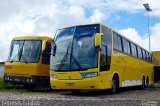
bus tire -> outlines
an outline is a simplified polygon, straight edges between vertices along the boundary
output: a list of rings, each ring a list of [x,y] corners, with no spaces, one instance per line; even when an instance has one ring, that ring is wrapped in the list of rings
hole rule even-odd
[[[148,75],[146,79],[146,83],[145,87],[148,88],[149,86],[149,80]]]
[[[142,82],[142,89],[145,88],[145,77],[143,75]]]
[[[113,94],[114,93],[115,93],[119,91],[119,80],[118,75],[115,75],[112,80],[112,90],[111,88]]]

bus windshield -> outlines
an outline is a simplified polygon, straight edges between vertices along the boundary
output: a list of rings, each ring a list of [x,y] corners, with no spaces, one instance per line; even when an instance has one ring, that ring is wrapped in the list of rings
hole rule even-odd
[[[59,30],[58,31],[56,35],[55,43],[57,47],[56,52],[54,56],[51,56],[50,69],[56,71],[70,71],[81,70],[85,70],[91,68],[96,68],[98,63],[97,61],[98,55],[97,49],[96,49],[94,45],[94,41],[95,33],[98,33],[99,31],[99,25],[95,25],[89,25],[72,27]]]
[[[12,61],[21,62],[31,62],[35,63],[33,62],[38,62],[40,54],[41,48],[41,41],[39,40],[13,40],[11,44],[10,51],[8,59],[8,61],[14,62]]]

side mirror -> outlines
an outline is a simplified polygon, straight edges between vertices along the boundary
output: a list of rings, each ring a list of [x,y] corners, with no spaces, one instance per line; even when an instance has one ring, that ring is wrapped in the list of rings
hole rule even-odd
[[[96,33],[95,38],[95,47],[100,47],[101,43],[101,38],[102,34],[100,33]]]
[[[54,56],[55,56],[57,48],[56,44],[53,44],[51,51],[51,55]]]

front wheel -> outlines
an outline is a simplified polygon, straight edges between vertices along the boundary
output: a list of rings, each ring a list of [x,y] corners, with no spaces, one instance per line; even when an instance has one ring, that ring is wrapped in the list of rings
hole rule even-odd
[[[114,93],[118,92],[119,88],[119,85],[118,78],[114,77],[112,81],[112,93]]]

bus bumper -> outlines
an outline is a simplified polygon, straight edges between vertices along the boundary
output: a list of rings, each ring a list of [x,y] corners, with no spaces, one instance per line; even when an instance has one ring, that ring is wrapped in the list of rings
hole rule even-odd
[[[100,89],[106,89],[107,86],[104,86],[100,80],[99,77],[93,77],[91,78],[87,78],[79,80],[61,80],[50,78],[51,86],[52,89],[64,89],[73,90],[71,89],[75,90],[73,89],[85,90]]]
[[[23,76],[17,75],[19,76],[16,75],[4,74],[4,78],[3,76],[4,82],[9,83],[15,84],[28,85],[36,85],[40,84],[41,85],[45,84],[49,85],[49,77],[45,77],[35,76]]]

